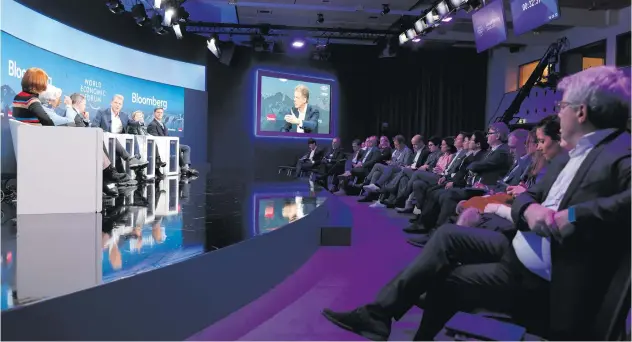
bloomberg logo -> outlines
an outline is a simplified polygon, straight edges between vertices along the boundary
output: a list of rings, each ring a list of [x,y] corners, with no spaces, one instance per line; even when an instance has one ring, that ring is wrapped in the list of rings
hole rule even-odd
[[[164,108],[162,109],[167,110],[168,105],[168,101],[156,99],[155,97],[143,97],[141,96],[137,93],[132,93],[132,103],[135,103],[144,105],[148,105],[150,106]]]
[[[12,60],[8,60],[8,73],[10,77],[16,77],[14,78],[22,79],[27,70],[19,67],[16,61]],[[53,83],[53,79],[49,75],[48,80],[48,84],[52,84]]]

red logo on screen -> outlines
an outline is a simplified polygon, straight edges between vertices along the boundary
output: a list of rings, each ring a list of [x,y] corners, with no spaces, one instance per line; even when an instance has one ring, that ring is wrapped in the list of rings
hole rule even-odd
[[[179,130],[180,132],[184,130],[182,128],[178,128],[178,132]]]
[[[272,206],[267,206],[265,209],[264,213],[264,217],[268,219],[270,219],[274,217],[274,207]]]
[[[267,121],[276,121],[276,115],[274,114],[267,114],[266,117]]]

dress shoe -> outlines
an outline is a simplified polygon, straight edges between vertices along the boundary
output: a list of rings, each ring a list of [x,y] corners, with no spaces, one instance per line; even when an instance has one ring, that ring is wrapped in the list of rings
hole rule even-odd
[[[424,247],[430,239],[431,235],[429,234],[424,234],[418,236],[407,239],[407,242],[412,245],[418,247]]]
[[[113,183],[104,183],[103,186],[103,192],[104,196],[110,197],[114,197],[118,196],[119,193],[117,188],[115,184]]]
[[[376,317],[376,315],[372,315],[366,308],[362,307],[349,312],[335,312],[329,309],[324,309],[322,312],[323,316],[331,322],[344,329],[355,333],[370,340],[377,341],[387,341],[390,334],[391,326],[391,321],[387,318]]]
[[[396,210],[398,213],[407,214],[412,213],[414,209],[413,207],[408,207],[410,208],[396,208]]]
[[[382,208],[386,207],[386,205],[379,201],[375,201],[372,205],[369,206],[372,208]]]
[[[145,167],[149,164],[147,163],[149,162],[140,160],[134,157],[132,157],[127,160],[127,161],[131,169],[140,169]]]
[[[413,218],[409,219],[410,224],[411,223],[415,223],[418,222],[420,217],[419,215],[415,215]]]
[[[404,232],[414,234],[424,234],[428,233],[429,230],[425,228],[422,224],[416,223],[414,223],[410,225],[410,226],[403,229]]]
[[[103,171],[103,175],[104,183],[111,181],[112,182],[116,182],[121,180],[127,177],[126,173],[121,173],[117,172],[115,168],[111,165],[104,169]]]

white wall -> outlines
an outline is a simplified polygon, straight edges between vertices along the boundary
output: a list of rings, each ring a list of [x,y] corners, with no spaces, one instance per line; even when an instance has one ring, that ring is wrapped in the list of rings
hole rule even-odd
[[[86,64],[114,72],[156,82],[202,91],[206,91],[205,78],[205,66],[177,61],[149,54],[131,49],[97,38],[65,25],[38,13],[12,0],[0,0],[1,5],[0,24],[1,30],[27,42],[54,53]]]
[[[545,45],[530,45],[516,53],[510,53],[508,48],[496,48],[491,51],[488,67],[486,115],[487,120],[494,116],[496,109],[505,93],[517,90],[519,70],[520,65],[541,59],[552,40]],[[614,65],[616,56],[616,35],[630,31],[631,15],[631,7],[615,11],[604,11],[611,25],[605,28],[577,27],[560,32],[556,38],[567,37],[569,41],[570,49],[580,47],[606,38],[606,64]]]

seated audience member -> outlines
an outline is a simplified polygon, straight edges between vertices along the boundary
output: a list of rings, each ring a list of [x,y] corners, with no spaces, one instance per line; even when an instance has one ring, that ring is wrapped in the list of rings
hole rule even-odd
[[[358,139],[357,139],[352,142],[352,147],[353,153],[351,159],[346,160],[343,173],[334,178],[333,182],[333,186],[330,192],[336,192],[340,190],[339,184],[341,179],[347,178],[351,176],[351,170],[355,164],[357,164],[361,159],[364,152],[363,145],[365,143]]]
[[[343,177],[339,182],[339,186],[340,190],[335,194],[341,195],[345,195],[348,188],[350,190],[348,186],[349,181],[356,177],[357,182],[362,182],[375,164],[379,162],[383,155],[377,146],[377,137],[373,136],[368,139],[366,149],[363,153],[360,161],[352,165],[349,176]]]
[[[409,170],[415,170],[424,164],[430,152],[424,142],[424,138],[420,135],[416,135],[410,140],[413,147],[413,151],[412,155],[413,159],[410,164],[404,166],[390,178],[393,178],[379,191],[383,193],[384,201],[384,205],[379,201],[373,204],[372,206],[377,207],[387,206],[388,207],[394,207],[397,199],[397,194],[400,190],[400,187],[404,187],[407,185],[408,179],[404,171]]]
[[[490,147],[488,152],[483,155],[481,159],[471,163],[467,166],[467,170],[473,173],[471,184],[477,184],[494,185],[501,176],[507,173],[514,161],[507,143],[509,130],[505,123],[499,122],[491,125],[487,134],[487,143]],[[422,212],[411,226],[404,229],[407,233],[425,233],[438,225],[445,223],[455,212],[457,206],[460,201],[485,193],[485,189],[466,187],[458,188],[447,185],[444,189],[438,189],[426,195],[432,196],[433,200],[426,202],[422,208]],[[513,136],[517,141],[517,145],[525,146],[527,136],[523,134],[517,134]],[[525,153],[524,149],[513,149],[514,153]]]
[[[323,158],[324,154],[324,150],[318,147],[315,139],[309,138],[307,142],[308,144],[308,152],[299,159],[296,165],[296,178],[300,177],[302,171],[310,171],[315,168],[319,166]]]
[[[391,155],[391,159],[387,160],[384,164],[375,164],[368,177],[365,179],[363,188],[369,193],[375,193],[379,191],[381,186],[385,185],[392,177],[395,173],[400,172],[402,168],[411,163],[412,159],[412,152],[405,143],[405,139],[402,135],[398,135],[393,140],[395,148]]]
[[[392,158],[391,157],[393,151],[388,137],[386,136],[381,136],[380,138],[378,147],[381,154],[381,156],[378,162],[380,163],[384,163]]]
[[[59,105],[61,101],[62,90],[54,86],[49,84],[44,92],[39,93],[39,98],[45,111],[56,126],[74,126],[74,120],[59,115],[54,111]]]
[[[462,150],[463,135],[459,134],[457,138],[461,147],[457,154],[457,149],[454,144],[455,140],[451,137],[444,138],[441,143],[441,154],[435,166],[432,171],[424,170],[423,169],[413,173],[408,183],[414,191],[414,183],[419,187],[423,187],[425,193],[425,188],[435,184],[448,172],[452,172],[452,170],[448,170],[448,167],[454,167],[458,166],[465,156],[465,151]],[[424,198],[417,198],[418,203],[420,208]],[[458,162],[451,163],[456,155],[458,158]],[[409,212],[405,210],[402,212]]]
[[[564,93],[559,106],[561,137],[572,148],[567,162],[551,163],[545,176],[529,190],[517,197],[512,205],[512,217],[519,231],[511,241],[501,233],[449,224],[440,228],[416,259],[385,286],[373,302],[349,312],[322,311],[325,317],[339,326],[374,340],[386,340],[390,333],[392,319],[400,319],[416,302],[420,295],[427,292],[423,317],[414,340],[432,340],[455,312],[474,308],[505,312],[537,326],[546,340],[600,340],[594,325],[605,295],[622,258],[629,258],[631,214],[630,171],[630,135],[624,130],[630,111],[630,79],[611,65],[588,69],[563,79],[556,88]]]
[[[407,183],[406,187],[402,190],[398,192],[397,196],[398,200],[404,198],[408,198],[413,190],[412,188],[414,180],[413,177],[420,177],[416,174],[426,175],[426,171],[430,172],[434,169],[437,164],[439,158],[442,154],[440,147],[441,143],[441,139],[437,137],[433,137],[428,140],[428,145],[429,154],[424,164],[417,168],[413,170],[412,168],[406,168],[402,171]]]
[[[89,112],[86,111],[86,101],[85,97],[81,94],[77,93],[70,94],[70,99],[71,105],[66,108],[65,118],[72,119],[77,127],[90,127],[90,121]]]
[[[164,113],[164,109],[159,107],[154,109],[154,119],[148,124],[147,129],[148,133],[153,136],[169,136],[168,131],[164,125],[162,121]],[[190,155],[190,146],[183,144],[179,144],[180,148],[179,159],[180,173],[186,176],[196,176],[199,174],[198,171],[190,167],[191,162]]]
[[[460,214],[457,224],[467,226],[473,226],[501,230],[505,227],[511,228],[513,224],[511,217],[511,206],[514,198],[525,192],[543,177],[547,164],[556,158],[568,159],[568,155],[564,153],[560,139],[560,126],[556,116],[552,116],[541,121],[534,130],[536,136],[530,139],[529,145],[534,145],[531,141],[536,142],[537,153],[528,153],[533,156],[529,167],[523,173],[522,179],[518,185],[508,186],[505,193],[500,192],[495,194],[475,197],[467,201],[462,201],[461,205],[468,208]]]
[[[46,90],[48,85],[48,76],[44,70],[37,68],[29,68],[24,74],[21,83],[22,91],[15,96],[13,101],[12,110],[13,119],[26,123],[33,124],[39,124],[45,126],[54,126],[54,123],[44,108],[38,96]]]
[[[328,188],[327,180],[329,176],[334,175],[332,176],[336,177],[344,172],[346,157],[343,149],[341,146],[341,142],[339,137],[337,137],[332,140],[332,144],[328,151],[326,152],[322,161],[319,167],[318,173],[317,182],[322,185],[326,188]]]
[[[113,97],[109,107],[98,111],[91,121],[91,126],[100,128],[105,132],[117,134],[125,133],[128,125],[138,125],[129,119],[126,113],[121,111],[124,99],[122,95],[115,94]],[[116,166],[119,171],[123,171],[123,161],[127,161],[131,169],[140,169],[146,166],[149,163],[146,161],[142,161],[135,157],[129,154],[117,139],[115,145],[116,155],[120,161]]]

